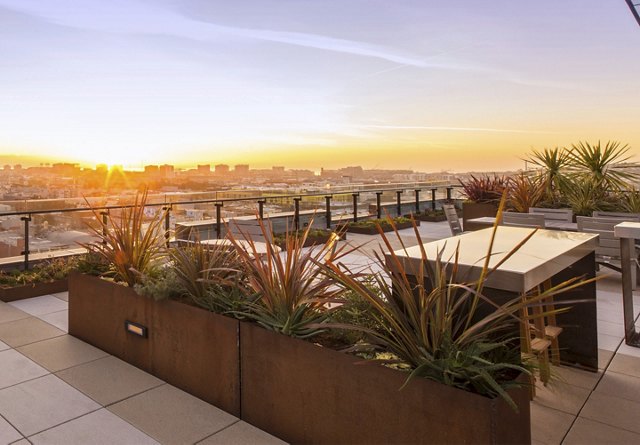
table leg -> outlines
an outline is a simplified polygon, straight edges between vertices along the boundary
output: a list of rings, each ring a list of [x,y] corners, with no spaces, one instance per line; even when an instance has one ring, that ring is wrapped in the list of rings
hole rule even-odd
[[[633,288],[635,287],[633,281],[635,275],[631,272],[635,269],[635,259],[632,259],[630,254],[633,250],[633,246],[634,240],[630,238],[620,238],[621,254],[622,284],[623,308],[625,331],[625,340],[626,344],[631,346],[640,347],[640,334],[635,329],[635,317],[633,301]]]

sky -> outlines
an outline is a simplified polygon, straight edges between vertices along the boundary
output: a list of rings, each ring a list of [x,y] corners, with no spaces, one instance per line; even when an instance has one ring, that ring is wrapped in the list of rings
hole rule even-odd
[[[251,167],[330,168],[358,165],[368,168],[393,168],[423,171],[494,171],[524,168],[523,159],[531,150],[571,145],[580,141],[616,140],[630,145],[634,160],[640,161],[640,30],[624,0],[465,0],[0,0],[0,156],[80,163],[89,167],[102,162],[136,168],[149,164],[171,163],[179,166],[248,163]]]

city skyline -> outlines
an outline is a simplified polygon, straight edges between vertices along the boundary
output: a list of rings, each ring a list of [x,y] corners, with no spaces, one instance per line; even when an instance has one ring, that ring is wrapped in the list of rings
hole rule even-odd
[[[70,1],[0,0],[0,98],[0,155],[30,156],[48,161],[75,162],[88,166],[103,163],[139,168],[150,163],[192,167],[200,163],[249,164],[257,169],[286,164],[287,168],[336,168],[352,165],[374,168],[437,171],[507,170],[521,168],[531,148],[566,146],[579,141],[618,140],[631,146],[635,161],[640,147],[637,106],[640,96],[636,81],[640,62],[640,31],[623,0],[520,3],[505,1],[455,3],[431,1],[309,1],[257,0],[238,3],[192,0]]]

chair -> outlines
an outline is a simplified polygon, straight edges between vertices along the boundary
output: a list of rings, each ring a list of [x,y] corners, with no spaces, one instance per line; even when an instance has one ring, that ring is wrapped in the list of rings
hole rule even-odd
[[[462,234],[463,230],[456,210],[454,205],[450,204],[443,204],[442,206],[452,234],[454,236]]]
[[[533,356],[537,358],[540,364],[539,369],[540,379],[545,386],[550,378],[550,373],[549,350],[553,342],[545,336],[545,332],[544,317],[542,313],[542,306],[533,303],[530,307],[525,306],[521,311],[520,316],[521,320],[520,325],[521,353],[525,356]],[[530,397],[533,401],[535,394],[535,375],[531,374],[531,390]],[[531,294],[525,294],[521,297],[526,304],[531,297]]]
[[[595,253],[596,255],[596,263],[600,266],[607,267],[616,271],[621,272],[621,249],[619,240],[614,235],[614,226],[623,221],[623,219],[614,217],[593,217],[579,216],[576,218],[579,232],[594,233],[599,235]],[[636,259],[637,257],[634,246],[632,246],[632,251],[628,253],[637,266],[631,268],[632,275],[631,276],[634,289],[637,287],[636,274],[636,270],[638,266]]]
[[[545,228],[545,219],[544,215],[540,214],[521,213],[515,212],[503,212],[502,217],[502,225],[507,226],[519,227],[532,228]]]
[[[569,208],[560,208],[556,209],[550,208],[544,208],[530,207],[528,213],[533,214],[539,214],[543,215],[546,220],[552,220],[569,222],[573,222],[573,210]]]

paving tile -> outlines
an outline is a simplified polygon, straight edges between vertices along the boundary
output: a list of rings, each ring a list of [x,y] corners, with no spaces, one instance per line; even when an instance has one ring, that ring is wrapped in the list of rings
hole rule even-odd
[[[100,408],[96,403],[52,374],[0,390],[0,414],[4,417],[20,432],[25,436],[29,436]]]
[[[43,296],[10,302],[9,304],[23,311],[36,316],[68,309],[68,303],[51,295],[45,295]]]
[[[580,417],[578,417],[568,434],[563,444],[568,445],[587,445],[614,444],[618,445],[623,444],[636,444],[640,443],[640,434],[638,434],[588,419]]]
[[[636,357],[640,359],[640,348],[627,345],[623,340],[622,343],[618,349],[617,351],[618,353]]]
[[[38,318],[58,328],[65,332],[68,332],[68,309],[63,311],[55,312],[49,314],[39,315]]]
[[[166,384],[108,407],[108,409],[161,443],[195,443],[215,433],[239,420],[233,416],[186,393],[170,385]]]
[[[623,374],[634,376],[640,378],[640,357],[617,353],[613,358],[609,366],[608,371],[612,371]]]
[[[27,318],[31,315],[14,307],[7,303],[0,301],[0,324],[20,319]]]
[[[31,317],[0,324],[0,340],[12,347],[17,347],[55,337],[66,334],[63,331],[37,318]]]
[[[56,375],[68,383],[104,406],[109,405],[163,384],[163,381],[113,356],[103,358],[58,372]]]
[[[614,322],[602,320],[597,320],[597,333],[604,334],[617,337],[619,338],[623,338],[625,333],[624,328],[624,324],[622,320],[618,322]]]
[[[560,444],[563,438],[571,426],[575,416],[541,405],[534,400],[531,404],[531,426],[532,442],[542,444]]]
[[[63,291],[65,292],[62,292],[51,294],[52,295],[55,297],[68,302],[68,295],[69,295],[68,291]]]
[[[618,397],[611,396],[598,392],[593,392],[579,416],[600,422],[615,427],[620,428],[640,434],[640,422],[638,422],[638,413],[640,413],[640,403]]]
[[[602,370],[606,369],[609,365],[615,353],[613,351],[609,351],[602,349],[598,349],[598,367],[601,371]]]
[[[565,366],[554,366],[552,369],[552,375],[555,375],[561,383],[569,384],[585,389],[592,390],[603,375],[602,371],[594,372],[584,370]]]
[[[42,445],[73,444],[82,445],[86,444],[99,445],[124,444],[150,445],[159,443],[106,409],[101,409],[30,437],[29,440],[35,445]]]
[[[285,442],[243,421],[239,421],[234,424],[198,443],[198,445],[239,445],[252,444],[275,445],[285,445]]]
[[[536,391],[535,402],[542,405],[576,416],[591,393],[590,390],[576,386],[557,380],[545,387],[539,381],[536,386]]]
[[[11,348],[8,345],[3,342],[0,341],[0,351],[2,351]]]
[[[11,349],[0,352],[0,388],[4,388],[48,374],[48,371],[13,349]]]
[[[5,418],[0,417],[0,444],[10,444],[19,440],[24,437],[4,419]]]
[[[22,439],[20,440],[12,443],[9,445],[32,445],[30,441],[26,439]]]
[[[616,351],[622,341],[622,337],[612,336],[600,333],[598,333],[598,348],[611,351]]]
[[[620,374],[609,370],[604,376],[597,386],[595,391],[610,395],[632,400],[640,403],[640,378],[624,374]]]
[[[72,336],[67,335],[57,337],[30,344],[17,348],[18,351],[52,372],[58,371],[95,360],[108,355],[107,353]]]

